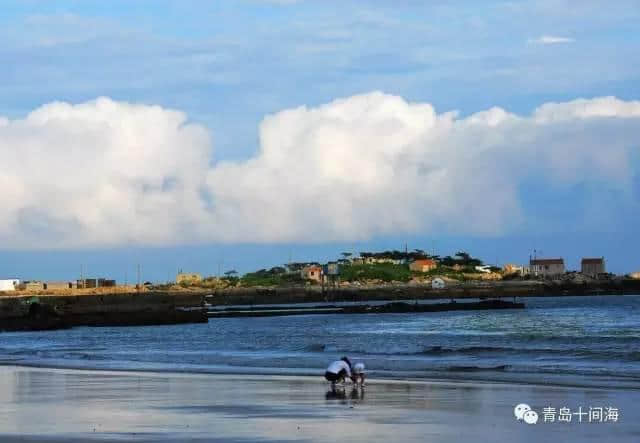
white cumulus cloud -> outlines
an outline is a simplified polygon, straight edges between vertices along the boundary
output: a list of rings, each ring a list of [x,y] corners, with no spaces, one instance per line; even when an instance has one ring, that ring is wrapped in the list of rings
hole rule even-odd
[[[67,248],[132,244],[159,245],[204,242],[311,242],[366,239],[377,235],[429,232],[487,235],[519,230],[526,222],[522,184],[534,181],[540,194],[554,189],[594,182],[607,189],[627,191],[632,174],[631,155],[640,143],[640,102],[626,102],[612,97],[543,104],[529,116],[519,116],[497,107],[462,118],[455,112],[438,113],[429,103],[410,103],[400,97],[375,92],[337,100],[314,108],[292,108],[266,117],[260,127],[259,152],[244,161],[214,161],[212,144],[206,128],[189,122],[183,113],[155,106],[130,104],[103,98],[82,104],[52,103],[38,108],[21,120],[0,119],[0,204],[4,209],[0,224],[0,241],[8,248]]]
[[[199,216],[200,198],[198,191],[206,176],[211,149],[208,133],[201,127],[187,124],[185,114],[154,106],[132,105],[101,98],[84,104],[53,103],[38,108],[22,120],[9,121],[0,126],[0,154],[3,160],[0,166],[0,205],[5,209],[0,224],[0,238],[6,246],[23,246],[66,247],[136,243],[163,243],[169,241],[179,232],[190,233],[190,223]]]

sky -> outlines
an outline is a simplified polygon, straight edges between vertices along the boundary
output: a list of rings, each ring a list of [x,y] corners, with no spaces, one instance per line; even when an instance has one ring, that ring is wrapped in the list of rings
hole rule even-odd
[[[139,263],[145,280],[169,281],[179,269],[213,275],[232,269],[243,272],[293,261],[329,261],[343,252],[420,248],[444,255],[465,250],[491,264],[525,263],[531,256],[564,257],[569,269],[578,269],[580,257],[606,257],[608,271],[624,273],[640,270],[640,41],[638,0],[599,1],[593,0],[468,1],[368,0],[70,1],[6,0],[0,13],[0,104],[0,278],[72,279],[85,274],[131,280]]]

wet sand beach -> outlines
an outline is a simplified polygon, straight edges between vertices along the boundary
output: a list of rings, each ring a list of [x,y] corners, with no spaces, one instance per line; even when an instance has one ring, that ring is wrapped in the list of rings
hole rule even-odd
[[[640,391],[632,389],[569,387],[481,382],[372,380],[361,390],[348,385],[335,391],[319,377],[152,373],[93,371],[0,366],[0,442],[71,442],[90,441],[181,442],[186,441],[207,442],[283,441],[456,442],[488,441],[497,442],[631,442],[640,440],[640,415],[637,407]],[[572,415],[572,423],[544,423],[542,409],[548,407],[569,407],[574,414],[579,408],[614,407],[619,411],[618,421],[588,423],[588,416]],[[540,414],[537,425],[528,425],[515,419],[513,409],[517,403],[527,403]]]

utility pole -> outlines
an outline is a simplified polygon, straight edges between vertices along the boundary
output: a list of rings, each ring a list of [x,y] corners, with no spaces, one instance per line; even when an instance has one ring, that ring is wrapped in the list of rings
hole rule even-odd
[[[224,259],[220,259],[218,263],[218,278],[220,278],[222,274],[222,269],[224,266]]]
[[[139,293],[141,288],[140,282],[140,278],[141,274],[140,269],[140,264],[137,264],[137,289]]]

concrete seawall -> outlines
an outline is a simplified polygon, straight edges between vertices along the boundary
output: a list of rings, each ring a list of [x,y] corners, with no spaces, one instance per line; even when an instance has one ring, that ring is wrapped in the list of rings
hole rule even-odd
[[[207,322],[206,317],[200,309],[203,305],[203,295],[195,293],[144,292],[138,293],[82,295],[0,296],[0,330],[34,330],[67,328],[75,326],[124,326]]]
[[[491,300],[457,302],[453,301],[424,304],[401,302],[391,302],[380,305],[354,304],[338,306],[334,305],[325,305],[306,307],[276,307],[279,305],[268,307],[235,307],[212,309],[207,312],[209,318],[242,317],[261,317],[280,316],[303,315],[340,314],[344,315],[353,314],[409,313],[421,313],[455,311],[486,310],[521,309],[525,309],[525,304],[502,300],[491,299]]]

